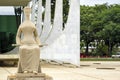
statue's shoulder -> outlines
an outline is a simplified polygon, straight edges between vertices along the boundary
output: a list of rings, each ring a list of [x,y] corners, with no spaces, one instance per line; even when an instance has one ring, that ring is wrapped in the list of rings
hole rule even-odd
[[[23,24],[22,22],[20,26],[23,27],[28,26],[35,27],[35,24],[31,21],[24,21]]]

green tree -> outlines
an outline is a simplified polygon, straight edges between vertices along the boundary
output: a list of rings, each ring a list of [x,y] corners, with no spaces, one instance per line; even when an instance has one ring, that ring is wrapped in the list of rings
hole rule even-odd
[[[119,27],[120,23],[120,6],[116,5],[112,6],[101,14],[101,16],[104,18],[102,18],[104,26],[104,28],[101,32],[102,34],[100,35],[104,37],[103,38],[105,42],[106,45],[108,45],[108,49],[109,55],[111,55],[113,48],[115,45],[120,43],[120,36],[119,38],[120,30],[120,25]]]
[[[108,46],[108,51],[105,52],[108,52],[110,56],[111,54],[114,46],[120,44],[120,29],[119,31],[120,27],[120,5],[108,5],[105,3],[106,4],[91,6],[80,6],[81,14],[80,18],[81,24],[80,22],[81,26],[80,31],[81,36],[81,40],[85,42],[86,46],[86,52],[88,55],[88,50],[90,42],[93,42],[95,40],[98,42],[96,43],[102,44],[103,44],[104,41],[106,46]],[[103,46],[104,46],[104,45],[100,45]],[[102,40],[102,43],[101,42]]]
[[[86,47],[85,53],[88,54],[88,50],[90,42],[93,41],[93,33],[91,27],[92,21],[94,20],[94,16],[95,12],[93,8],[88,6],[82,6],[80,7],[81,11],[81,15],[80,18],[81,24],[80,22],[81,29],[80,27],[81,40],[84,40]]]

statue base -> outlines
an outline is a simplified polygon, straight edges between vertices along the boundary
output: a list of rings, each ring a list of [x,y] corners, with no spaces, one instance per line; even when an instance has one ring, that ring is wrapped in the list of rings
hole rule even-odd
[[[14,75],[9,75],[7,79],[8,80],[53,80],[53,78],[43,73],[36,73],[38,74],[30,73],[18,73]]]

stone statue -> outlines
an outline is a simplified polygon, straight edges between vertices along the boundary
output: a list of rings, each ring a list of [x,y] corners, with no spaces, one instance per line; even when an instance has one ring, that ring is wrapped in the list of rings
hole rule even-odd
[[[53,80],[53,78],[47,75],[46,74],[41,72],[40,61],[40,51],[39,47],[42,47],[48,44],[41,45],[38,35],[37,30],[35,26],[30,20],[30,18],[31,8],[27,7],[25,7],[24,10],[25,17],[25,21],[19,26],[16,37],[16,44],[13,44],[13,46],[19,46],[19,56],[20,54],[18,65],[18,73],[13,75],[9,75],[8,78],[8,80],[38,80],[37,78],[39,78],[39,80],[49,80]]]
[[[20,25],[18,31],[17,30],[16,40],[16,44],[19,45],[19,53],[20,57],[19,58],[18,69],[18,73],[41,73],[40,62],[40,52],[39,45],[41,45],[38,35],[37,30],[35,26],[30,20],[30,18],[31,8],[27,7],[25,7],[24,10],[25,18],[24,22]]]

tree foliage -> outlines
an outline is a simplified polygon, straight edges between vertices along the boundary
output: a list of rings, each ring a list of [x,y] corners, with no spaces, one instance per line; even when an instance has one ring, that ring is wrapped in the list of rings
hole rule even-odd
[[[104,45],[108,46],[108,51],[107,51],[108,53],[107,54],[111,55],[113,50],[113,47],[120,44],[120,5],[108,5],[105,3],[106,4],[91,6],[82,6],[80,7],[81,11],[81,18],[80,16],[81,23],[80,32],[81,36],[81,40],[83,40],[85,42],[86,46],[86,54],[88,54],[88,50],[89,46],[90,43],[95,41],[96,40],[99,45],[101,41],[104,41]],[[96,46],[97,48],[97,45]]]

